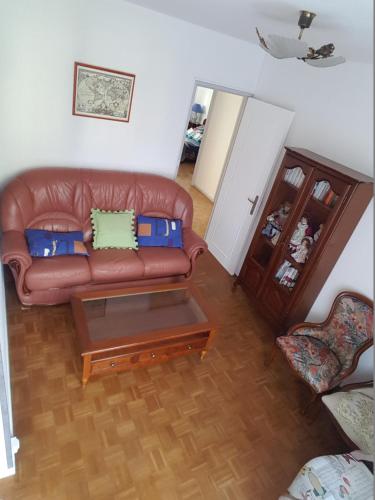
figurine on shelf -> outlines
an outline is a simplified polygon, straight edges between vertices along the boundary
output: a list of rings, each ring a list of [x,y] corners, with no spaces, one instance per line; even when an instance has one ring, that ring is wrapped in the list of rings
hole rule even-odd
[[[312,238],[310,237],[304,237],[301,242],[297,247],[295,251],[291,255],[293,258],[297,263],[304,264],[306,261],[312,245]]]
[[[324,226],[325,225],[321,224],[320,223],[319,228],[314,234],[313,238],[315,242],[318,240],[322,232]]]
[[[289,243],[289,246],[292,251],[296,251],[298,247],[301,243],[303,239],[304,238],[308,236],[312,236],[313,232],[311,227],[308,222],[307,217],[303,216],[298,223],[296,229],[293,233],[291,239]]]
[[[271,213],[267,218],[267,223],[262,230],[262,234],[271,240],[272,244],[276,245],[284,224],[289,214],[291,207],[291,205],[287,200],[280,205],[279,209]]]

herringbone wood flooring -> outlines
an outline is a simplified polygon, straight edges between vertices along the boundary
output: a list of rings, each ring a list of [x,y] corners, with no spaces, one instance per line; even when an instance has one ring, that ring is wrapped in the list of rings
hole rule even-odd
[[[176,182],[188,192],[191,196],[193,201],[194,213],[193,223],[192,227],[195,232],[202,237],[204,237],[213,207],[213,203],[195,187],[191,184],[195,166],[194,163],[188,162],[182,162],[180,165],[176,179]]]
[[[194,280],[216,308],[219,330],[215,345],[203,362],[196,354],[150,368],[92,379],[84,390],[80,384],[81,362],[75,348],[74,329],[69,305],[20,309],[12,285],[8,286],[8,306],[15,434],[20,438],[21,447],[17,455],[17,476],[0,481],[0,498],[6,500],[83,500],[87,499],[136,500],[200,500],[274,500],[287,486],[301,465],[314,456],[342,451],[342,445],[328,417],[322,412],[312,425],[298,412],[299,404],[307,399],[307,390],[296,382],[284,360],[279,355],[268,369],[263,366],[264,357],[271,347],[273,334],[252,308],[241,289],[231,292],[231,278],[208,253],[200,258]]]

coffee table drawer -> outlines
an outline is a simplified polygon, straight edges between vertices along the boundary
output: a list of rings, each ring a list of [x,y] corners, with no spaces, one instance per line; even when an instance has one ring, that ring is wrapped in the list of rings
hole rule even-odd
[[[92,374],[107,371],[115,371],[131,369],[132,368],[131,363],[131,356],[119,356],[117,357],[94,361],[91,363],[92,369]]]
[[[154,363],[158,363],[181,355],[185,355],[191,352],[201,351],[206,346],[207,338],[200,338],[200,339],[174,345],[174,344],[134,353],[130,353],[122,356],[117,356],[109,358],[94,360],[91,362],[92,374],[105,372],[116,371],[129,370],[137,367],[150,365]]]
[[[139,357],[139,361],[142,363],[157,362],[169,359],[170,358],[188,353],[202,350],[206,346],[207,338],[197,340],[188,342],[182,344],[170,345],[163,348],[154,349],[140,354]]]

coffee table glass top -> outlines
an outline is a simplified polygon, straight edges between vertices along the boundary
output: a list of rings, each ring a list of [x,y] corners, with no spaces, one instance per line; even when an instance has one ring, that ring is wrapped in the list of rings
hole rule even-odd
[[[147,292],[104,298],[86,299],[82,302],[86,319],[89,337],[91,342],[95,342],[108,339],[114,339],[133,336],[142,333],[142,334],[158,330],[168,329],[208,322],[207,317],[188,288]]]

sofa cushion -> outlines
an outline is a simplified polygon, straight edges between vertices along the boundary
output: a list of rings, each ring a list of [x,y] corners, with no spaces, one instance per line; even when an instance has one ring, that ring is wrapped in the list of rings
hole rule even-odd
[[[144,277],[149,278],[182,275],[188,273],[191,267],[190,261],[183,249],[162,247],[143,247],[138,250],[137,254],[139,258],[143,263],[144,267]]]
[[[125,249],[106,249],[94,250],[91,245],[87,245],[89,252],[89,256],[88,260],[91,273],[91,277],[93,281],[99,283],[128,281],[142,279],[144,274],[144,265],[141,259],[139,259],[135,250]]]
[[[91,281],[91,276],[87,257],[74,255],[74,256],[66,255],[68,256],[56,256],[49,259],[33,258],[31,267],[26,271],[25,281],[26,285],[29,290],[45,290],[51,288],[61,288],[85,284]]]

